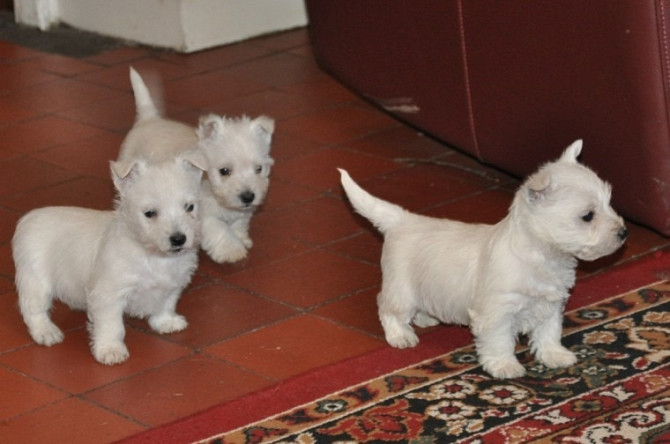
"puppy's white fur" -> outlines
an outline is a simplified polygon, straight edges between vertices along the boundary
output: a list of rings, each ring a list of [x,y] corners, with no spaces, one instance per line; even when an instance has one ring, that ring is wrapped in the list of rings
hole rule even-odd
[[[135,124],[122,144],[119,160],[141,158],[160,160],[171,157],[194,147],[204,155],[207,167],[202,183],[202,247],[215,262],[236,262],[246,257],[247,251],[253,244],[248,234],[250,221],[255,211],[265,198],[268,189],[270,169],[273,163],[270,153],[274,122],[270,117],[262,116],[252,120],[247,117],[231,118],[214,115],[206,115],[201,118],[197,130],[182,123],[162,118],[141,76],[131,67],[130,76],[136,102],[137,116]]]
[[[31,336],[39,344],[50,346],[63,341],[63,333],[50,319],[49,312],[55,298],[75,309],[87,310],[92,352],[98,362],[109,365],[120,363],[128,359],[129,353],[124,341],[125,332],[123,318],[124,313],[147,319],[152,329],[160,333],[176,332],[188,327],[185,318],[175,312],[177,301],[196,268],[199,236],[198,199],[202,171],[194,167],[187,155],[153,166],[143,161],[111,163],[112,175],[118,195],[115,211],[102,211],[73,207],[47,207],[31,211],[19,220],[12,242],[20,309]]]
[[[484,369],[496,378],[520,377],[526,372],[513,353],[518,333],[530,335],[532,353],[549,368],[570,366],[576,362],[576,356],[561,345],[562,313],[575,279],[576,259],[592,260],[611,253],[621,246],[627,235],[622,219],[610,208],[610,186],[577,161],[582,145],[581,139],[566,149],[561,158],[542,167],[519,188],[506,218],[494,225],[473,224],[412,214],[398,206],[372,196],[357,185],[344,170],[340,170],[342,185],[354,208],[376,226],[385,236],[382,257],[383,283],[378,299],[379,314],[388,344],[399,348],[416,346],[418,339],[410,324],[429,326],[441,322],[469,325],[475,338],[478,355]]]

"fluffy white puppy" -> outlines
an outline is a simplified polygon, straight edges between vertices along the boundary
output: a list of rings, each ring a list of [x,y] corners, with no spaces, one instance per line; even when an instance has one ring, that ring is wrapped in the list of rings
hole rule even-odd
[[[50,319],[49,312],[55,298],[75,309],[85,310],[88,314],[92,353],[98,362],[109,365],[120,363],[128,359],[129,353],[124,341],[124,313],[147,319],[152,329],[160,333],[176,332],[188,327],[185,318],[175,312],[177,301],[196,268],[199,236],[198,200],[202,170],[196,168],[187,154],[171,161],[149,166],[145,161],[111,163],[112,175],[118,195],[115,211],[102,211],[73,207],[46,207],[31,211],[19,220],[12,242],[20,309],[31,336],[39,344],[49,346],[63,341],[63,333]]]
[[[137,113],[136,122],[122,144],[119,160],[145,158],[155,161],[173,157],[194,147],[204,155],[206,166],[206,174],[202,182],[202,247],[215,262],[236,262],[246,257],[248,249],[254,244],[248,234],[250,221],[255,211],[264,200],[268,190],[270,169],[273,163],[270,153],[274,122],[270,117],[262,116],[252,120],[247,117],[231,118],[210,114],[201,118],[197,129],[179,122],[162,118],[141,76],[131,67],[130,76],[136,103]]]
[[[579,140],[568,147],[557,161],[544,165],[523,184],[517,192],[507,216],[495,225],[473,224],[412,214],[398,206],[372,196],[358,186],[345,171],[340,170],[342,184],[354,208],[373,223],[385,236],[382,257],[383,284],[378,299],[379,314],[388,344],[399,348],[416,346],[418,339],[410,324],[429,326],[441,322],[469,325],[475,338],[479,359],[485,371],[498,378],[511,378],[523,376],[526,371],[514,355],[517,334],[529,334],[532,351],[538,360],[550,368],[570,366],[576,362],[576,355],[561,345],[563,310],[575,281],[576,258],[590,261],[613,252],[621,246],[628,235],[623,222],[610,206],[611,187],[577,160],[583,142]]]

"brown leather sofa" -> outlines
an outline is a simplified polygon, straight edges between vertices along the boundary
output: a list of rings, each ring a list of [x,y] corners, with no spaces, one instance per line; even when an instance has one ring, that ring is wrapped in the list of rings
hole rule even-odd
[[[427,0],[415,1],[363,0],[306,0],[313,46],[320,65],[346,85],[408,123],[495,166],[522,177],[542,163],[557,157],[564,147],[577,138],[585,139],[581,160],[613,184],[614,206],[629,218],[670,236],[670,0]]]

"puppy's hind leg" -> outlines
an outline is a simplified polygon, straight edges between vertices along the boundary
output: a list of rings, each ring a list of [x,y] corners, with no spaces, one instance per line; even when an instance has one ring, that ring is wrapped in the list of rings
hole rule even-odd
[[[64,336],[62,332],[50,319],[49,314],[52,304],[53,296],[52,289],[47,281],[35,274],[31,273],[29,277],[18,263],[17,265],[16,284],[18,289],[19,299],[19,305],[24,321],[28,328],[30,334],[35,342],[42,345],[49,346],[62,342]]]
[[[414,300],[411,294],[411,290],[402,286],[396,280],[392,283],[388,284],[384,282],[382,290],[378,296],[378,307],[380,320],[385,333],[386,341],[392,346],[396,348],[407,348],[417,346],[419,339],[410,324],[416,312]]]

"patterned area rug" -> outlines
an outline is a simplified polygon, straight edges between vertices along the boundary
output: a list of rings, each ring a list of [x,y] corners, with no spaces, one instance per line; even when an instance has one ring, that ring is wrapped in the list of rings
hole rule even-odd
[[[529,371],[525,377],[513,380],[494,380],[481,370],[471,345],[347,389],[275,416],[205,440],[212,443],[259,443],[400,442],[423,443],[461,442],[470,443],[527,442],[609,443],[670,442],[670,282],[662,281],[569,312],[566,316],[563,343],[579,356],[578,364],[568,369],[551,370],[535,362],[523,343],[517,350],[519,358]]]

